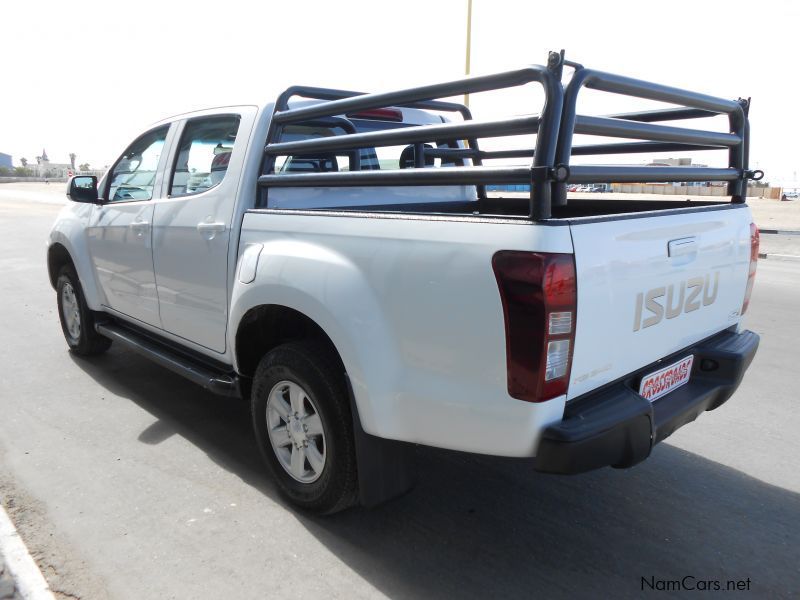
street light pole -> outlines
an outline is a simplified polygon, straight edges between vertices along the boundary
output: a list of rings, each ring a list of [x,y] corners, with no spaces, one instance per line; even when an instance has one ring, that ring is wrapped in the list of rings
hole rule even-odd
[[[467,77],[470,73],[471,45],[471,32],[472,10],[472,0],[467,0],[468,4],[467,19],[466,42],[466,51],[465,74]],[[469,107],[469,93],[464,93],[464,102],[465,106]]]

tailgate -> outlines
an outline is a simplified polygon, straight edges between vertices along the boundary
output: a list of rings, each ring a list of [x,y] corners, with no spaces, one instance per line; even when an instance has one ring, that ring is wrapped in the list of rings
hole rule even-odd
[[[636,218],[614,217],[574,221],[570,224],[575,253],[578,299],[576,335],[568,399],[579,396],[738,323],[746,287],[750,254],[750,212],[745,204],[716,207]]]

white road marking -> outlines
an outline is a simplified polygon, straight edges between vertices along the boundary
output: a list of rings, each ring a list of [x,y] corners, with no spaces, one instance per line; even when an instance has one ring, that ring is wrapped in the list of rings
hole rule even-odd
[[[8,570],[13,578],[19,595],[25,600],[56,600],[46,581],[4,509],[0,505],[0,553]]]

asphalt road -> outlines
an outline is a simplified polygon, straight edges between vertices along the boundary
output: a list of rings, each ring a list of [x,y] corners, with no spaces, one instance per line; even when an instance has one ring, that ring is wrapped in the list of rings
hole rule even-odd
[[[413,493],[375,510],[355,510],[330,518],[311,518],[288,508],[259,462],[244,403],[220,399],[117,346],[101,358],[84,361],[68,353],[59,328],[54,294],[46,278],[44,239],[59,206],[36,202],[1,200],[0,213],[0,496],[52,587],[61,598],[345,598],[630,597],[642,595],[642,579],[748,580],[755,597],[796,597],[800,591],[798,544],[800,537],[800,415],[797,391],[800,289],[800,262],[761,261],[747,325],[762,335],[762,346],[741,388],[726,405],[678,431],[643,464],[626,471],[608,469],[576,477],[546,476],[533,472],[528,461],[488,458],[427,449],[418,450],[420,481]]]

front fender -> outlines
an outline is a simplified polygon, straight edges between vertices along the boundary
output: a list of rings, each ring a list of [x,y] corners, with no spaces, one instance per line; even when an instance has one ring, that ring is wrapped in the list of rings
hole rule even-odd
[[[337,349],[350,379],[362,425],[365,431],[374,435],[386,434],[387,423],[396,423],[399,416],[393,408],[395,400],[392,390],[398,390],[399,364],[398,351],[377,298],[365,276],[354,263],[331,249],[300,240],[280,239],[264,243],[252,283],[241,283],[238,268],[232,293],[228,346],[235,349],[238,325],[249,310],[262,305],[280,305],[296,310],[311,319],[325,331]],[[237,359],[234,355],[234,365],[238,370]]]
[[[91,310],[100,310],[104,299],[101,289],[98,284],[89,251],[86,233],[92,211],[94,207],[90,204],[69,203],[59,214],[49,234],[47,242],[48,252],[57,244],[63,246],[69,255],[76,269],[87,304]]]

